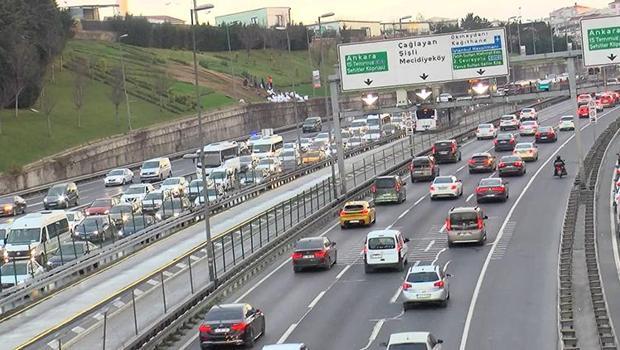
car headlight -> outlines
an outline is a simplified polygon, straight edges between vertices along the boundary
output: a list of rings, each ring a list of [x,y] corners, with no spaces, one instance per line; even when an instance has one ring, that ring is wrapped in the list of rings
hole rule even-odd
[[[92,232],[93,235],[97,235],[100,233],[98,232],[100,231],[96,230]]]
[[[104,214],[108,215],[106,214],[109,214],[109,210],[105,210],[104,213]]]
[[[59,203],[60,202],[64,202],[66,198],[64,195],[60,195],[58,198]]]
[[[43,202],[45,203],[49,202],[48,201],[47,197],[44,197]]]
[[[172,214],[174,215],[172,216],[177,217],[181,214],[177,212],[177,213]]]
[[[118,232],[118,236],[122,237],[124,234],[123,230],[119,230]]]
[[[158,213],[156,213],[155,216],[158,220],[161,220],[161,215]]]

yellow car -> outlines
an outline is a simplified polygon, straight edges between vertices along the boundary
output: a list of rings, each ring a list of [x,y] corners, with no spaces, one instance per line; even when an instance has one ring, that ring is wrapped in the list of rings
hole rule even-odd
[[[515,147],[513,151],[513,155],[519,156],[525,161],[534,161],[538,160],[538,150],[537,146],[533,143],[529,142],[522,142],[524,143],[519,143],[515,145]]]
[[[302,163],[305,164],[310,164],[314,163],[319,162],[325,159],[325,154],[323,151],[319,150],[310,150],[308,151],[302,155]]]
[[[376,210],[374,203],[366,201],[351,201],[346,203],[343,208],[340,212],[339,218],[340,224],[342,228],[346,228],[352,224],[356,224],[369,226],[373,224],[376,220]]]

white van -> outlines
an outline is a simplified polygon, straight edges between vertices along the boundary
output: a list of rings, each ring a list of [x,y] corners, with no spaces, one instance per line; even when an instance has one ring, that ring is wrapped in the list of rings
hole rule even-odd
[[[172,176],[172,171],[170,159],[166,157],[161,158],[156,158],[145,161],[142,166],[140,172],[140,176],[141,182],[152,181],[161,181],[166,178]]]
[[[54,210],[28,214],[18,219],[13,223],[6,239],[5,250],[5,257],[17,259],[26,259],[31,257],[35,257],[41,262],[45,261],[45,253],[49,254],[55,251],[61,242],[70,238],[70,226],[65,212],[61,210]]]
[[[396,268],[400,271],[404,271],[404,267],[408,263],[407,259],[408,249],[407,243],[409,239],[404,237],[400,231],[396,230],[375,230],[368,233],[365,241],[364,252],[364,257],[365,273],[371,272],[376,268]]]
[[[273,157],[279,157],[283,146],[283,140],[282,136],[273,134],[272,135],[264,136],[259,140],[254,141],[252,144],[252,154],[256,155],[258,158]]]

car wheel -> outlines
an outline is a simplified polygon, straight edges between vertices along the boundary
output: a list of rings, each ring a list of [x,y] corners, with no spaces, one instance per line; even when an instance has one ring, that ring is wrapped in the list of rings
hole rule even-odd
[[[253,329],[252,330],[251,326],[247,334],[247,338],[245,342],[245,347],[250,348],[254,346],[255,341]]]
[[[450,248],[454,247],[454,243],[450,241],[448,241],[448,247]]]
[[[434,201],[435,199],[435,197],[431,195],[430,198],[431,201]]]
[[[372,224],[374,224],[376,221],[376,213],[374,217],[373,215],[373,219],[371,223]]]
[[[16,216],[17,215],[17,211],[15,207],[13,207],[12,212],[12,216]]]
[[[341,226],[341,229],[347,229],[348,227],[348,226],[346,223],[344,224],[339,225]]]
[[[124,179],[123,178],[122,185],[123,187],[126,183],[126,180]]]
[[[443,300],[440,304],[440,305],[442,308],[446,308],[448,303],[448,300],[446,299],[447,300]]]
[[[297,273],[301,271],[301,267],[295,266],[293,266],[293,269],[294,273]]]
[[[332,265],[336,265],[337,263],[337,250],[334,255],[334,260]]]
[[[405,268],[404,260],[400,260],[400,263],[399,261],[397,269],[399,272],[403,272]]]
[[[371,273],[373,270],[373,268],[369,265],[366,263],[364,265],[364,272],[367,273]]]

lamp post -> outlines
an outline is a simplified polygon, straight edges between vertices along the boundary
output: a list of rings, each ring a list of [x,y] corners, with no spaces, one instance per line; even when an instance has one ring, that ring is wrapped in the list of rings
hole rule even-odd
[[[327,13],[323,14],[318,17],[318,25],[319,33],[321,38],[320,45],[320,64],[319,68],[322,72],[321,73],[321,77],[324,82],[324,90],[325,112],[325,116],[327,116],[329,112],[328,98],[327,93],[327,83],[328,85],[327,73],[322,69],[320,69],[324,67],[323,40],[323,34],[321,26],[321,19],[324,18],[331,17],[335,15],[332,11]],[[322,76],[325,75],[325,77]]]
[[[297,96],[295,84],[295,77],[292,81],[293,96],[293,100],[294,114],[296,129],[298,148],[301,153],[301,138],[299,122],[298,118],[297,101]],[[286,35],[287,43],[287,49],[290,56],[291,50],[291,45],[289,33],[288,27],[275,27],[276,30],[285,31]]]
[[[217,278],[214,266],[214,252],[213,250],[209,215],[209,210],[207,188],[207,182],[205,170],[204,137],[201,114],[200,89],[198,79],[198,67],[196,43],[196,32],[195,28],[198,22],[197,12],[212,9],[215,5],[208,4],[197,6],[196,0],[193,0],[193,8],[191,11],[191,21],[192,35],[193,53],[194,75],[196,102],[196,110],[198,121],[198,128],[200,149],[199,154],[201,165],[201,176],[203,191],[203,196],[205,200],[204,209],[204,216],[206,240],[206,253],[207,257],[209,278],[213,282],[215,287],[217,287]]]
[[[128,34],[124,34],[119,36],[119,43],[120,55],[121,65],[123,84],[123,88],[126,102],[127,116],[128,128],[130,132],[132,130],[131,117],[130,106],[126,85],[126,77],[124,59],[124,53],[122,45],[121,39],[124,38],[128,37]]]
[[[408,19],[412,18],[412,16],[410,15],[409,15],[399,18],[399,35],[403,34],[402,33],[402,21]]]
[[[517,20],[521,21],[520,20],[520,16],[513,16],[508,18],[508,23],[507,21],[508,29],[507,27],[508,42],[510,43],[509,48],[510,48],[509,52],[512,52],[512,43],[510,39],[511,32],[510,27],[511,20],[512,22],[517,24],[517,28],[519,29],[519,23]],[[521,46],[520,39],[520,34],[518,34],[519,38],[519,47],[518,51],[520,52],[520,44]]]

